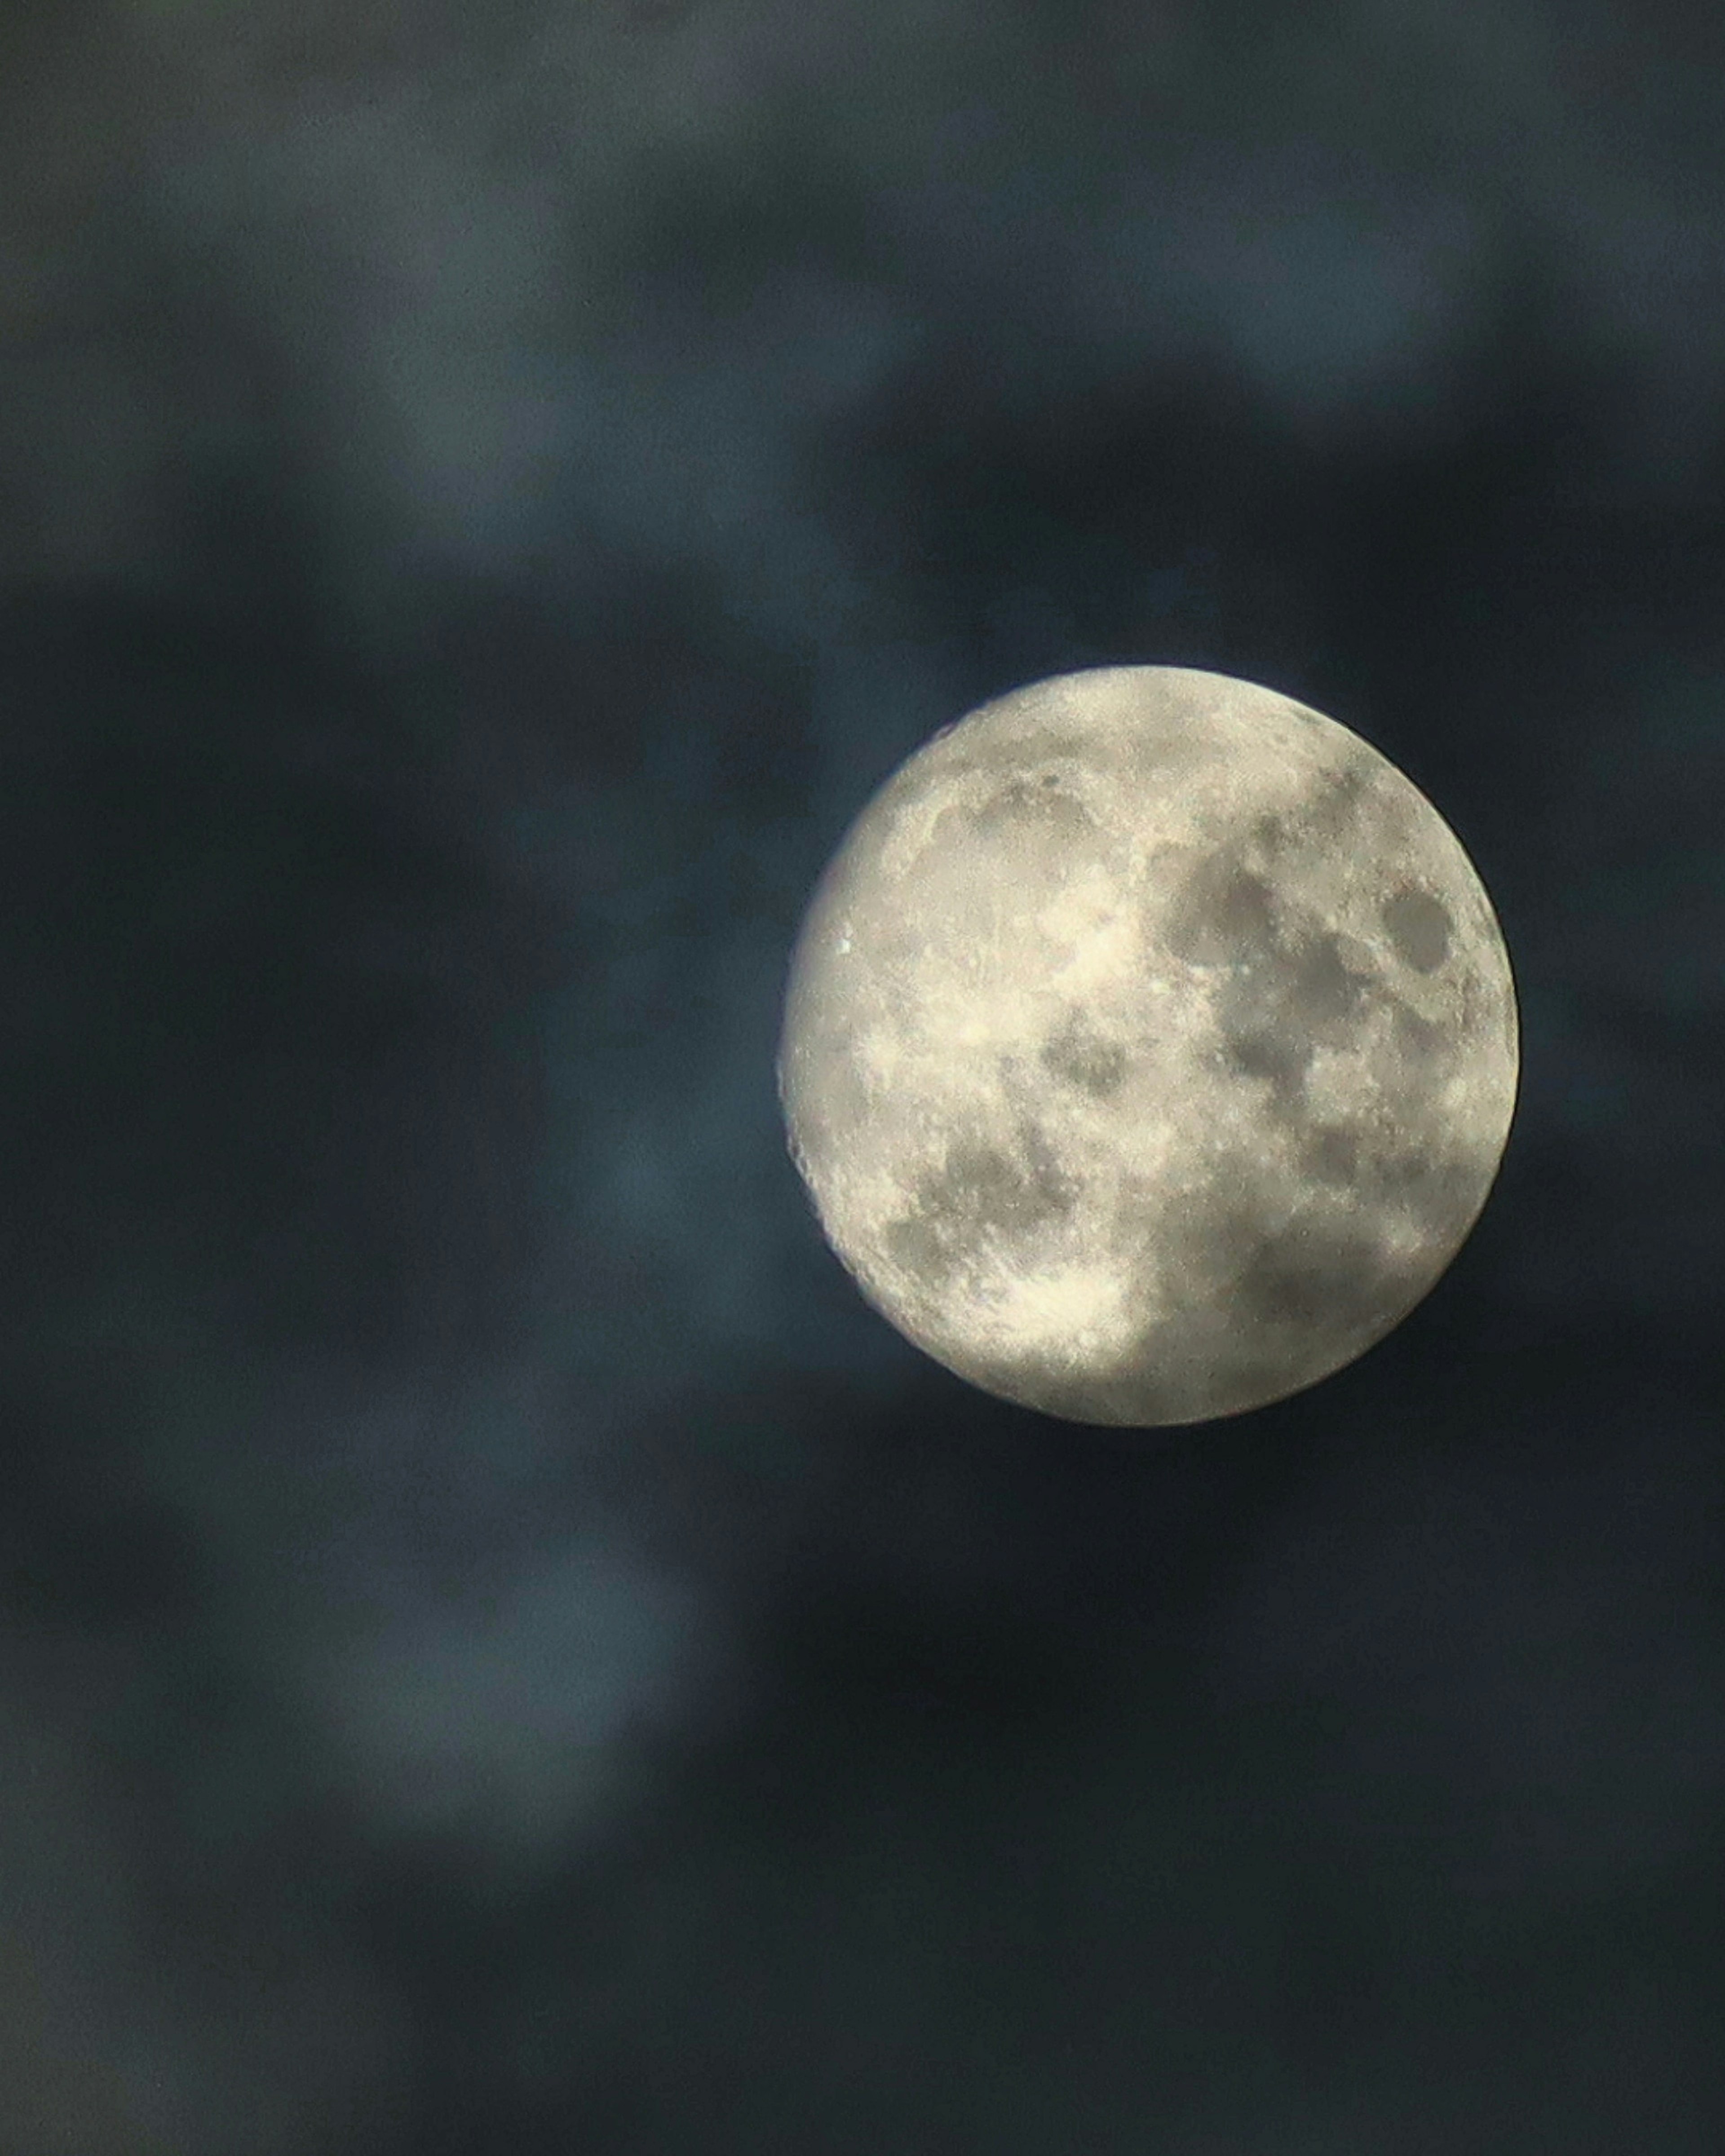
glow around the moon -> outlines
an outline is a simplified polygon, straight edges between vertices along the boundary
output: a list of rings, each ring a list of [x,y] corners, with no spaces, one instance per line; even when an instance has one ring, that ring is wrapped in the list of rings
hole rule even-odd
[[[790,966],[778,1081],[792,1150],[828,1240],[870,1303],[932,1358],[991,1394],[1070,1420],[1126,1426],[1203,1421],[1276,1401],[1340,1369],[1391,1331],[1433,1286],[1472,1229],[1497,1173],[1515,1108],[1519,1033],[1512,973],[1493,908],[1460,842],[1413,783],[1353,732],[1266,688],[1194,670],[1136,666],[1061,675],[985,705],[912,754],[856,819],[814,893]]]

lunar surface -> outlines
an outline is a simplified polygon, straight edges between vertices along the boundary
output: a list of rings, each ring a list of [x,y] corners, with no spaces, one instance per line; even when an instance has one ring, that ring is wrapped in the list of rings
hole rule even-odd
[[[1518,1019],[1511,968],[1494,910],[1460,842],[1419,789],[1362,738],[1314,711],[1255,684],[1194,670],[1137,666],[1069,674],[1014,691],[941,732],[906,762],[854,824],[814,892],[791,960],[778,1073],[790,1147],[828,1240],[869,1301],[927,1355],[989,1394],[1075,1422],[1147,1428],[1229,1416],[1282,1399],[1343,1368],[1396,1327],[1448,1267],[1483,1209],[1510,1132],[1519,1075]]]

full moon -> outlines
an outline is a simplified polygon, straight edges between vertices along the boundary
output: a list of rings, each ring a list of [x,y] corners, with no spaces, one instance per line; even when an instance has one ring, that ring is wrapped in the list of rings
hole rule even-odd
[[[1073,1422],[1136,1428],[1204,1422],[1279,1401],[1343,1368],[1393,1330],[1436,1284],[1479,1219],[1507,1146],[1519,1079],[1519,1024],[1512,971],[1495,911],[1460,841],[1414,784],[1348,728],[1271,690],[1206,670],[1137,665],[1066,674],[1007,694],[942,730],[909,757],[862,810],[815,889],[791,957],[777,1075],[791,1152],[827,1240],[869,1303],[935,1361],[990,1394]]]

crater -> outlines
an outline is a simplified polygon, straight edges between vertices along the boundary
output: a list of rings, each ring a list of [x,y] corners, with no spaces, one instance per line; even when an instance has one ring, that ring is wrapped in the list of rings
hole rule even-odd
[[[1476,1164],[1441,1152],[1422,1153],[1411,1149],[1385,1163],[1382,1184],[1386,1199],[1404,1207],[1415,1223],[1435,1242],[1455,1246],[1482,1204],[1490,1178]]]
[[[1226,1064],[1236,1073],[1269,1081],[1276,1105],[1286,1108],[1300,1096],[1319,1042],[1345,1040],[1373,983],[1346,964],[1335,934],[1310,937],[1291,957],[1285,952],[1274,965],[1245,970],[1225,983],[1218,998]]]
[[[962,1141],[952,1146],[941,1168],[916,1181],[909,1212],[886,1225],[881,1239],[896,1262],[925,1280],[939,1280],[975,1250],[978,1241],[990,1231],[1020,1235],[1070,1212],[1077,1194],[1040,1129],[1028,1122],[1022,1128],[1023,1158],[983,1141]]]
[[[1443,963],[1450,951],[1453,921],[1447,908],[1431,894],[1415,886],[1404,886],[1384,902],[1380,915],[1388,937],[1399,959],[1415,971],[1428,974]]]
[[[1404,1066],[1422,1072],[1435,1063],[1451,1045],[1451,1038],[1445,1027],[1436,1021],[1426,1019],[1398,999],[1392,1009],[1392,1040],[1395,1050]]]
[[[1247,1323],[1288,1327],[1309,1334],[1313,1346],[1332,1354],[1343,1343],[1353,1353],[1368,1341],[1382,1337],[1417,1297],[1424,1267],[1393,1252],[1367,1229],[1340,1227],[1327,1229],[1302,1222],[1261,1240],[1253,1250],[1232,1286],[1235,1306]]]
[[[1366,762],[1356,757],[1337,767],[1327,770],[1317,782],[1304,805],[1300,819],[1302,839],[1308,844],[1315,841],[1327,845],[1334,844],[1354,819],[1368,786],[1368,771]]]
[[[1223,850],[1204,858],[1183,880],[1170,906],[1166,930],[1167,942],[1176,956],[1192,963],[1209,964],[1248,962],[1271,952],[1276,943],[1275,906],[1270,886],[1245,867],[1233,852]]]
[[[1106,1099],[1117,1093],[1123,1084],[1129,1063],[1125,1050],[1118,1043],[1087,1033],[1076,1021],[1045,1041],[1039,1059],[1053,1076],[1097,1099]]]
[[[891,1220],[882,1230],[882,1243],[891,1260],[905,1271],[932,1286],[944,1281],[952,1270],[956,1255],[937,1222],[921,1214],[911,1214]]]
[[[1356,1134],[1340,1126],[1318,1130],[1303,1152],[1301,1163],[1312,1179],[1330,1186],[1351,1186],[1357,1179],[1360,1149]]]
[[[1338,938],[1332,933],[1317,937],[1298,957],[1291,981],[1289,1002],[1293,1012],[1314,1028],[1331,1027],[1353,1015],[1371,983],[1368,978],[1350,969],[1341,956]]]
[[[1293,1025],[1271,1024],[1235,1034],[1225,1039],[1223,1052],[1227,1065],[1242,1075],[1269,1081],[1273,1096],[1283,1105],[1291,1101],[1302,1091],[1313,1054],[1312,1044]]]
[[[978,806],[973,819],[974,829],[997,834],[1016,824],[1072,831],[1091,827],[1094,821],[1082,803],[1060,786],[1058,773],[1030,778],[1014,776]]]

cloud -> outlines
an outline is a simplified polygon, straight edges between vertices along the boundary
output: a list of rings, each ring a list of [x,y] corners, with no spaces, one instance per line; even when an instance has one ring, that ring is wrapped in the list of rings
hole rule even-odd
[[[132,2156],[157,2149],[197,2156],[296,2156],[356,2130],[387,2133],[403,2097],[413,2040],[399,2001],[341,1933],[338,1914],[315,1889],[285,1922],[276,1896],[252,1873],[239,1895],[207,1898],[212,1861],[208,1848],[187,1850],[187,1872],[167,1878],[138,1863],[137,1837],[149,1824],[136,1785],[122,1796],[103,1767],[136,1728],[134,1688],[151,1684],[148,1655],[103,1650],[13,1630],[0,1674],[0,1824],[8,1854],[0,1967],[0,2146],[55,2156]],[[169,1784],[183,1795],[181,1764]]]
[[[511,1872],[561,1860],[612,1820],[631,1792],[626,1743],[680,1715],[678,1696],[694,1674],[696,1603],[688,1588],[624,1552],[615,1537],[589,1524],[584,1539],[565,1540],[546,1560],[511,1560],[501,1581],[470,1580],[432,1603],[352,1623],[352,1635],[305,1666],[314,1712],[323,1721],[351,1789],[370,1820],[393,1835],[460,1845],[470,1861]]]

